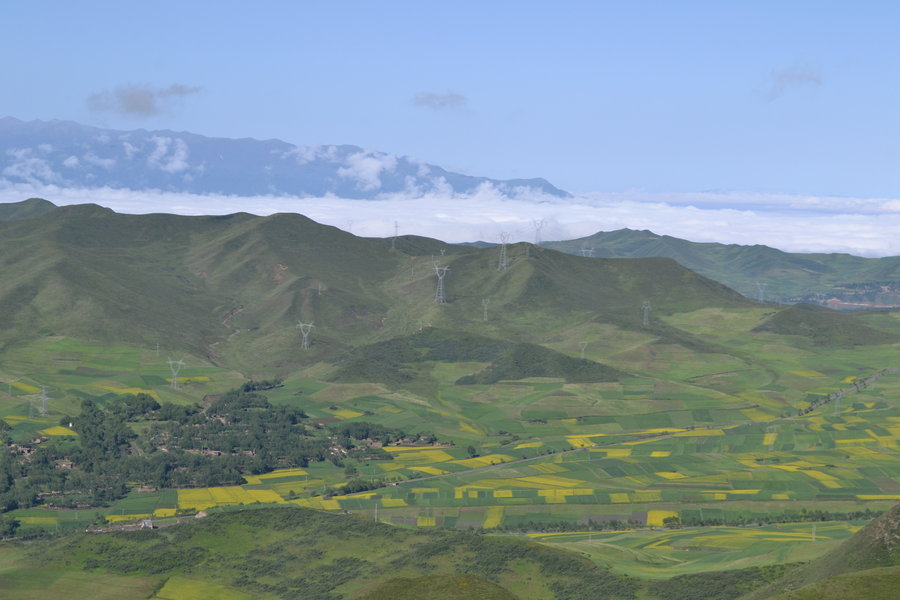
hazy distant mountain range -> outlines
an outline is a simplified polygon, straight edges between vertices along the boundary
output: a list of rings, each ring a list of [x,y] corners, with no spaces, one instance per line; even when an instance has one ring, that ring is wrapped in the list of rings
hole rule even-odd
[[[344,198],[371,199],[383,194],[402,193],[416,196],[432,192],[468,193],[485,184],[511,195],[531,190],[558,197],[571,196],[542,178],[498,180],[455,173],[414,159],[350,145],[299,146],[275,139],[270,140],[211,138],[186,132],[134,130],[122,131],[85,126],[71,121],[23,121],[10,117],[0,118],[0,179],[10,183],[49,184],[74,187],[108,187],[138,190],[150,189],[204,194],[324,196],[330,194]]]

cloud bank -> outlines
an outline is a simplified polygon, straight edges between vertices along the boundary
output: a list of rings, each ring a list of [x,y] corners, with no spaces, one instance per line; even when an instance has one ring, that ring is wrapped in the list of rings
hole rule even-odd
[[[698,242],[715,242],[747,245],[762,244],[791,252],[844,252],[869,257],[900,255],[900,199],[872,199],[728,193],[681,194],[656,194],[637,192],[586,195],[560,201],[524,187],[511,197],[486,184],[469,195],[438,191],[414,196],[406,194],[383,195],[377,200],[359,200],[334,197],[252,196],[204,195],[105,188],[89,189],[64,188],[51,185],[6,184],[0,179],[0,203],[15,202],[31,197],[42,197],[59,205],[95,203],[123,213],[142,214],[159,212],[194,215],[247,212],[261,216],[281,212],[301,213],[319,222],[346,229],[359,236],[390,237],[396,220],[401,234],[423,235],[451,242],[482,241],[497,242],[504,231],[514,240],[535,241],[534,221],[543,220],[540,236],[545,241],[572,239],[623,228],[642,229]]]

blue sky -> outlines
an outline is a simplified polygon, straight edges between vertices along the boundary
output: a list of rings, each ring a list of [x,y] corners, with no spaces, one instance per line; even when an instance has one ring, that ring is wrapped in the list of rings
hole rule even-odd
[[[114,129],[170,129],[224,137],[278,138],[297,144],[353,144],[416,158],[454,170],[496,178],[542,177],[575,194],[603,193],[713,209],[796,210],[792,197],[830,199],[803,204],[804,213],[853,214],[859,202],[900,198],[900,44],[896,36],[900,3],[804,1],[532,2],[128,2],[0,1],[0,53],[6,57],[0,89],[0,114],[26,120],[60,118]]]

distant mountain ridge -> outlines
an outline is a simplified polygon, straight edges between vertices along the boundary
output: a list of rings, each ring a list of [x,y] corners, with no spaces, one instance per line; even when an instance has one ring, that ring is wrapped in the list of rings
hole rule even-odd
[[[400,236],[394,240],[363,238],[288,212],[261,218],[245,213],[220,216],[138,215],[119,214],[96,205],[49,206],[36,199],[0,207],[0,310],[5,316],[0,348],[46,335],[73,335],[95,340],[148,344],[162,340],[172,348],[251,370],[259,365],[308,360],[295,344],[297,320],[315,323],[315,357],[330,359],[352,348],[408,335],[429,326],[523,342],[535,340],[535,323],[555,313],[553,332],[561,323],[604,322],[704,351],[707,343],[654,317],[644,326],[639,304],[646,299],[660,315],[710,306],[741,307],[751,303],[726,287],[691,272],[668,258],[589,260],[522,243],[509,246],[509,269],[497,270],[497,250],[465,248],[414,236]],[[446,288],[446,303],[435,303],[434,261],[453,267]],[[547,367],[577,378],[583,365],[547,363]],[[530,353],[513,357],[521,365],[547,361]],[[482,299],[490,295],[491,322],[485,326]],[[32,217],[3,220],[3,214],[19,214],[38,210]],[[494,371],[512,372],[512,367],[500,365]]]
[[[404,193],[416,196],[433,192],[470,193],[487,184],[510,196],[526,190],[562,198],[571,196],[542,178],[499,180],[456,173],[414,159],[351,145],[299,146],[275,139],[268,140],[213,138],[186,132],[137,130],[125,131],[98,128],[67,121],[23,121],[10,117],[0,118],[0,182],[93,188],[106,187],[140,190],[151,189],[202,194],[323,196],[330,195],[355,199],[372,199],[381,194]]]
[[[866,258],[845,254],[789,253],[766,246],[693,242],[644,230],[621,229],[567,241],[545,242],[542,246],[571,254],[604,258],[632,258],[663,257],[670,258],[701,275],[724,284],[750,297],[769,301],[819,303],[838,309],[900,308],[900,257]]]

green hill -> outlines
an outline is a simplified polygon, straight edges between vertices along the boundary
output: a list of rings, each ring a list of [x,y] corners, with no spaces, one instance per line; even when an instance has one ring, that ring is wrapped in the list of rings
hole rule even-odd
[[[56,208],[54,204],[46,200],[38,198],[31,198],[20,202],[14,203],[0,204],[0,221],[11,221],[30,218],[52,210]]]
[[[503,588],[481,577],[465,574],[443,575],[425,576],[418,578],[396,578],[390,580],[363,598],[365,600],[517,600],[515,596]]]
[[[93,205],[56,207],[29,219],[0,222],[0,307],[9,325],[0,332],[0,348],[49,335],[66,335],[100,341],[120,341],[184,352],[248,372],[294,366],[332,358],[352,347],[383,341],[429,325],[522,342],[541,343],[555,330],[584,321],[615,323],[617,327],[646,330],[677,343],[700,343],[687,334],[662,325],[657,318],[642,326],[641,304],[649,301],[657,315],[711,306],[747,306],[748,301],[722,285],[705,279],[667,259],[591,260],[521,244],[509,246],[510,267],[497,270],[497,249],[466,248],[408,235],[394,241],[359,237],[290,213],[261,217],[240,213],[226,216],[124,215]],[[313,352],[302,353],[297,342],[297,321],[314,323]],[[448,266],[445,304],[434,303],[436,262]],[[481,317],[483,300],[489,300],[492,317],[486,326]]]
[[[820,302],[831,300],[848,308],[855,304],[860,308],[879,305],[900,306],[900,257],[866,258],[839,253],[790,253],[760,245],[746,246],[734,244],[699,243],[646,231],[623,229],[566,241],[546,242],[542,246],[573,254],[609,258],[667,257],[696,272],[755,298],[761,293],[766,300]]]
[[[886,567],[867,570],[836,576],[791,592],[785,593],[772,598],[774,600],[896,600],[900,587],[900,567]]]
[[[813,344],[821,346],[842,347],[896,343],[900,338],[897,334],[873,328],[846,314],[837,312],[818,306],[806,304],[799,304],[782,309],[752,330],[756,332],[768,332],[786,335],[801,336],[810,340]]]
[[[897,505],[871,522],[838,547],[824,556],[792,571],[771,585],[747,596],[747,600],[757,600],[776,597],[780,600],[821,597],[814,595],[830,587],[845,589],[847,585],[867,579],[867,572],[872,574],[871,582],[881,582],[871,590],[871,595],[862,595],[860,589],[852,596],[843,596],[864,599],[885,597],[881,584],[891,586],[886,589],[896,594],[897,568],[900,564],[900,505]],[[845,576],[837,581],[831,581],[838,576]],[[807,589],[803,586],[818,586]]]
[[[337,382],[377,382],[393,385],[407,383],[418,377],[427,377],[427,373],[419,372],[417,364],[426,361],[491,363],[484,370],[459,378],[458,384],[487,384],[505,380],[515,380],[533,377],[546,377],[561,378],[568,382],[592,382],[615,381],[622,373],[610,367],[591,361],[574,358],[536,344],[507,342],[473,334],[453,332],[429,327],[416,334],[356,348],[338,360],[339,368],[329,380]]]
[[[593,600],[635,598],[636,584],[626,577],[617,576],[577,555],[524,541],[445,531],[412,531],[349,516],[324,514],[301,508],[275,508],[223,513],[161,529],[123,531],[101,534],[75,534],[54,540],[0,548],[5,559],[0,565],[0,589],[17,597],[49,597],[57,580],[71,581],[77,574],[80,586],[69,586],[65,595],[72,600],[94,598],[96,584],[108,577],[146,582],[172,592],[193,586],[193,593],[177,597],[273,598],[317,600],[404,598],[483,598],[493,600]],[[146,594],[128,594],[126,583],[119,598],[146,598]]]

